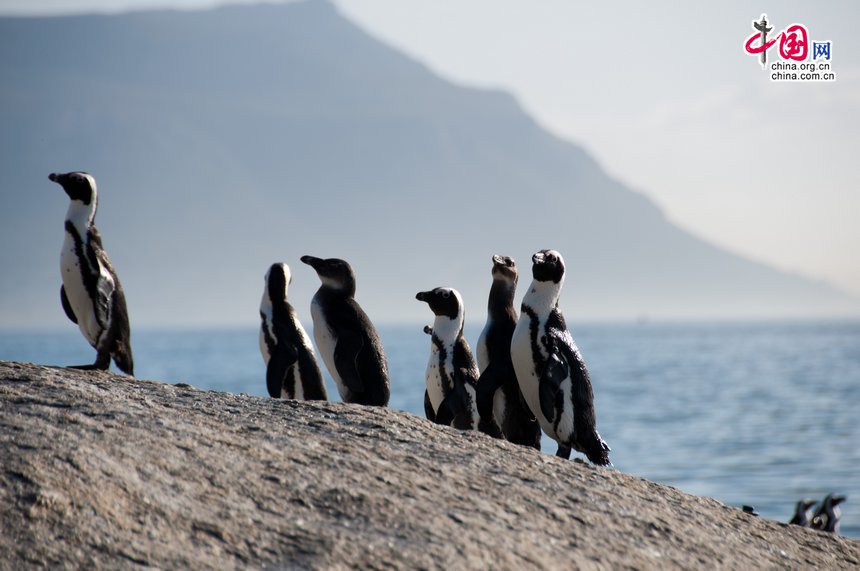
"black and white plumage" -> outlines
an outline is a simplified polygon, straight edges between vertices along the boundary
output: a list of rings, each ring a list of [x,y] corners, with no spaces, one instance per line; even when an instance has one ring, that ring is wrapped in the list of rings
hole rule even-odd
[[[84,337],[97,350],[96,363],[76,368],[108,370],[112,358],[119,369],[133,376],[133,361],[130,338],[130,325],[124,292],[116,272],[104,250],[101,237],[94,224],[98,202],[97,186],[93,176],[84,172],[64,173],[52,173],[48,179],[61,185],[70,200],[65,220],[65,237],[60,256],[60,265],[62,284],[60,292],[62,307],[71,321],[77,324]]]
[[[831,493],[826,495],[817,509],[811,521],[810,527],[821,530],[838,534],[841,522],[841,511],[838,506],[841,503],[846,500],[846,496],[838,496]]]
[[[521,312],[513,337],[511,347],[512,359],[521,391],[529,407],[537,418],[543,431],[559,443],[558,456],[569,458],[571,448],[585,454],[592,463],[599,465],[611,465],[608,455],[610,449],[597,432],[592,386],[586,366],[558,307],[558,301],[564,280],[565,268],[561,255],[553,250],[542,250],[533,255],[533,280],[522,301]]]
[[[792,518],[788,523],[790,524],[797,525],[804,527],[810,527],[811,519],[809,515],[810,509],[817,503],[813,500],[807,499],[801,499],[796,504],[795,512]]]
[[[268,391],[271,397],[302,400],[328,400],[323,378],[310,339],[302,326],[294,309],[287,300],[288,288],[292,280],[289,266],[283,263],[274,263],[268,270],[265,277],[265,286],[260,307],[261,326],[259,340],[261,353],[267,368],[266,378]]]
[[[511,257],[494,255],[492,273],[493,280],[488,301],[488,312],[486,324],[480,335],[476,351],[480,375],[478,383],[478,409],[483,424],[493,427],[506,439],[515,443],[540,449],[541,430],[537,420],[524,401],[518,384],[511,357],[511,342],[518,318],[513,302],[518,278],[517,266]],[[493,418],[493,423],[487,423],[486,418]]]
[[[356,287],[354,271],[346,261],[334,258],[322,259],[304,255],[300,261],[311,266],[317,273],[321,281],[321,286],[313,297],[311,308],[314,330],[314,338],[323,360],[338,388],[339,394],[344,402],[387,407],[390,395],[388,366],[382,343],[371,321],[354,298]]]
[[[461,295],[454,289],[441,287],[416,294],[416,299],[428,303],[435,316],[432,328],[424,328],[431,336],[431,351],[426,371],[425,410],[427,418],[434,422],[466,430],[478,429],[481,423],[477,407],[476,391],[479,373],[470,348],[463,335],[464,319],[464,309]]]

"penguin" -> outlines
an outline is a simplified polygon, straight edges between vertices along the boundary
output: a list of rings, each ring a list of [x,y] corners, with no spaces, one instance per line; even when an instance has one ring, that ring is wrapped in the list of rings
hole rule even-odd
[[[836,496],[832,494],[827,494],[816,511],[812,519],[810,527],[821,530],[838,534],[841,522],[841,511],[837,506],[847,498],[844,496]]]
[[[565,276],[565,266],[562,256],[555,250],[542,250],[534,254],[532,270],[533,280],[522,300],[520,316],[513,335],[511,347],[512,360],[521,391],[529,407],[537,418],[542,429],[559,444],[557,456],[569,459],[571,448],[584,453],[592,463],[602,466],[611,465],[608,455],[610,449],[597,432],[591,381],[583,359],[567,327],[558,303]]]
[[[478,382],[478,406],[481,419],[491,418],[495,421],[484,424],[500,431],[500,435],[511,442],[540,449],[541,429],[535,416],[526,405],[519,387],[511,358],[511,340],[519,317],[513,304],[518,277],[517,268],[513,258],[494,254],[492,272],[493,281],[489,295],[487,321],[480,335],[476,351],[480,376]]]
[[[60,256],[60,266],[62,281],[60,292],[61,304],[68,318],[79,326],[81,332],[97,353],[95,364],[73,367],[81,369],[108,370],[112,357],[119,370],[133,376],[133,361],[130,337],[130,325],[124,292],[117,274],[103,247],[101,236],[94,224],[98,202],[97,186],[93,176],[85,172],[51,173],[48,179],[59,184],[68,196],[70,201],[65,220],[65,237]]]
[[[804,527],[809,527],[811,522],[809,515],[809,510],[817,503],[813,500],[807,499],[802,499],[797,502],[794,515],[788,523],[794,525],[798,525]]]
[[[464,307],[461,295],[455,289],[439,287],[432,290],[416,293],[416,299],[427,303],[435,316],[432,328],[424,328],[431,336],[431,350],[426,372],[425,409],[428,419],[438,424],[449,425],[459,429],[468,430],[478,429],[480,424],[476,396],[479,373],[470,348],[463,334],[464,324]]]
[[[271,397],[301,400],[327,400],[327,394],[323,380],[310,339],[302,326],[294,309],[287,299],[288,288],[291,282],[291,274],[289,266],[283,263],[276,263],[271,265],[265,276],[265,286],[260,307],[261,326],[259,338],[260,350],[267,369],[266,377],[268,391]]]
[[[356,287],[355,274],[347,262],[338,258],[322,259],[306,255],[300,259],[316,271],[322,283],[312,300],[311,309],[315,340],[325,365],[336,383],[343,402],[375,406],[387,406],[390,396],[388,364],[380,338],[371,321],[354,298]]]

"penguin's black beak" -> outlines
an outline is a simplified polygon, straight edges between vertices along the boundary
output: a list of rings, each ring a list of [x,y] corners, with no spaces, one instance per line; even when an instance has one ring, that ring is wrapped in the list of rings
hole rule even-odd
[[[494,255],[492,259],[494,264],[499,265],[504,265],[504,258],[500,255]]]
[[[431,292],[427,291],[429,292],[420,292],[415,295],[416,299],[420,301],[427,302],[429,298],[429,296]]]
[[[834,496],[832,499],[832,506],[835,506],[841,503],[847,499],[846,496]]]
[[[300,258],[301,262],[311,266],[315,269],[319,269],[318,268],[323,260],[312,256],[305,255]]]
[[[542,252],[538,252],[533,255],[532,260],[534,264],[540,264],[544,262],[545,260],[545,254]]]
[[[50,173],[48,179],[53,182],[58,182],[59,175],[56,173]]]

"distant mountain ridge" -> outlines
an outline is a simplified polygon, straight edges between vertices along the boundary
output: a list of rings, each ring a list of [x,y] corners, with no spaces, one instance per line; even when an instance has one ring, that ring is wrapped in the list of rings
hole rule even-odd
[[[55,325],[65,320],[59,305],[58,257],[67,198],[46,179],[50,171],[81,169],[96,175],[101,195],[97,223],[127,292],[132,324],[159,325],[253,324],[266,268],[274,261],[285,261],[294,269],[290,299],[305,315],[318,278],[297,260],[304,254],[348,259],[358,274],[358,298],[373,318],[382,322],[429,319],[413,293],[442,284],[462,290],[470,320],[483,320],[493,253],[511,254],[520,265],[522,289],[530,282],[530,254],[548,246],[563,252],[569,273],[561,303],[572,318],[800,317],[860,314],[858,301],[826,285],[780,272],[723,251],[671,225],[650,201],[607,176],[585,151],[542,130],[507,93],[455,86],[357,28],[325,1],[277,5],[231,6],[200,12],[151,11],[111,16],[0,19],[0,164],[2,168],[0,224],[0,326]]]

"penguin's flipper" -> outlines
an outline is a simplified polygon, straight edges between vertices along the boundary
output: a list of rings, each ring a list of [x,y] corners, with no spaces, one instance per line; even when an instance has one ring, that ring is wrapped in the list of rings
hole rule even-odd
[[[67,316],[73,323],[77,324],[78,321],[73,311],[65,291],[64,286],[61,285],[60,296],[61,294],[61,303],[64,310]]]
[[[111,326],[113,330],[111,335],[112,341],[110,348],[110,354],[119,369],[129,375],[133,376],[133,359],[130,340],[130,326],[128,312],[123,290],[117,277],[114,276],[116,286],[112,298],[112,319]]]
[[[503,436],[499,424],[499,419],[494,419],[494,398],[497,390],[502,387],[504,380],[504,376],[500,374],[499,368],[494,366],[492,361],[478,379],[476,393],[477,406],[479,417],[479,430],[495,438],[500,438]]]
[[[96,281],[96,294],[93,304],[96,314],[96,319],[101,326],[105,327],[110,325],[113,307],[112,298],[117,287],[114,277],[115,273],[109,259],[103,249],[100,235],[95,227],[91,227],[88,232],[88,238],[86,252],[86,256]]]
[[[288,369],[297,361],[297,354],[293,347],[287,344],[279,344],[274,352],[271,356],[268,364],[266,378],[269,395],[273,398],[280,398],[282,393],[283,383],[286,377]]]
[[[364,341],[362,335],[353,331],[344,331],[339,334],[334,352],[334,358],[335,366],[340,377],[345,386],[353,393],[363,393],[365,388],[359,374],[357,359],[364,346]]]
[[[539,381],[539,396],[541,411],[548,422],[555,422],[557,395],[563,381],[569,377],[569,369],[566,363],[554,352],[550,354]]]
[[[425,388],[424,402],[424,406],[426,418],[432,422],[436,422],[436,415],[433,409],[432,404],[430,400],[428,391]]]
[[[454,389],[447,394],[441,403],[436,413],[436,418],[435,422],[439,424],[450,425],[454,422],[455,418],[467,411],[465,390],[461,384],[455,383]]]

